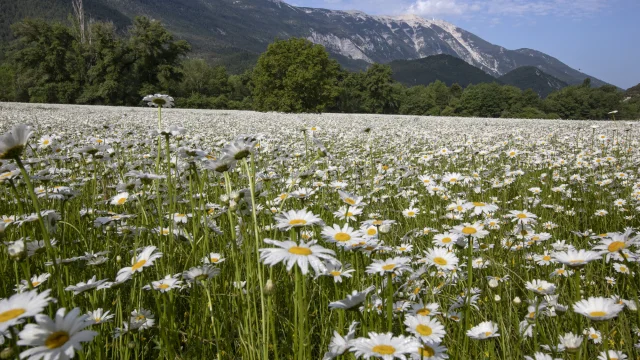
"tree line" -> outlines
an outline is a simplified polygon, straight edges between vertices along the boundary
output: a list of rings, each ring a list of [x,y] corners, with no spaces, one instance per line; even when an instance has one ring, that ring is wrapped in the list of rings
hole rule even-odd
[[[14,40],[0,52],[0,101],[114,105],[140,105],[141,96],[159,92],[172,94],[178,107],[293,112],[327,112],[491,117],[573,119],[636,119],[640,117],[640,96],[629,96],[610,84],[592,89],[589,78],[581,85],[568,86],[542,99],[531,89],[523,91],[516,87],[494,83],[484,83],[462,87],[456,83],[449,87],[439,80],[426,86],[407,87],[393,80],[389,65],[373,64],[366,71],[352,72],[344,70],[328,53],[324,47],[299,38],[274,41],[259,58],[255,66],[241,74],[228,74],[224,67],[211,65],[202,59],[190,58],[190,46],[185,40],[178,40],[158,22],[138,16],[126,32],[121,32],[110,22],[94,22],[82,30],[70,17],[71,25],[26,19],[12,26]]]

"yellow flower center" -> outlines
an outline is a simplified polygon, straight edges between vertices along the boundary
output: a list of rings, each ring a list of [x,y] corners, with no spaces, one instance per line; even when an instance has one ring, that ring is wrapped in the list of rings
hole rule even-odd
[[[347,198],[344,200],[347,204],[352,205],[353,205],[357,202],[353,199],[351,198]]]
[[[449,237],[445,237],[447,238],[444,238],[440,241],[443,243],[449,243],[453,240]]]
[[[217,263],[219,260],[219,258],[211,257],[210,260],[212,263]]]
[[[545,261],[549,261],[551,260],[551,256],[550,255],[546,255],[541,258]]]
[[[430,327],[426,325],[420,324],[416,327],[416,331],[420,334],[424,336],[430,336],[432,333],[433,332],[431,327]]]
[[[427,316],[432,312],[430,310],[426,308],[423,308],[421,309],[416,312],[418,315]]]
[[[487,337],[488,337],[492,335],[492,332],[488,331],[483,334]]]
[[[64,331],[58,331],[49,335],[45,341],[45,346],[50,349],[55,349],[60,347],[64,345],[70,338],[68,333]]]
[[[580,259],[573,259],[575,260],[570,260],[569,263],[574,264],[584,263],[584,260]]]
[[[597,339],[598,337],[598,335],[594,333],[592,334],[591,334],[588,336],[592,339]]]
[[[421,357],[429,358],[435,355],[435,351],[430,347],[426,345],[423,345],[420,349],[419,347],[419,352]]]
[[[414,211],[410,211],[406,213],[408,214],[407,215],[411,217],[415,216],[415,212]]]
[[[293,219],[289,221],[289,224],[294,226],[299,225],[303,225],[307,224],[307,221],[303,219]]]
[[[132,266],[132,271],[136,271],[137,270],[144,266],[146,264],[146,260],[144,259],[142,259],[138,261]]]
[[[161,284],[157,287],[160,289],[164,290],[169,288],[169,285],[165,283]]]
[[[477,229],[476,229],[473,227],[465,227],[462,229],[462,233],[467,235],[471,235],[477,233]]]
[[[520,219],[524,219],[527,218],[527,215],[523,213],[520,213],[515,216]]]
[[[394,354],[396,350],[393,346],[387,345],[377,345],[372,348],[373,353],[374,352],[383,355],[389,355]]]
[[[480,207],[485,206],[485,203],[479,202],[473,202],[473,205],[477,207]]]
[[[372,236],[376,234],[377,232],[378,231],[374,228],[371,228],[367,230],[367,235]]]
[[[436,257],[433,259],[434,263],[435,263],[439,265],[446,265],[448,264],[447,260],[442,257]]]
[[[388,265],[383,265],[382,268],[383,270],[388,271],[389,271],[394,269],[396,265],[394,264],[386,264]]]
[[[335,271],[331,271],[330,274],[333,276],[337,276],[341,275],[341,272],[339,271],[333,270]]]
[[[615,241],[610,244],[609,244],[607,249],[608,249],[609,252],[616,252],[624,248],[625,247],[625,243],[621,241]]]
[[[186,214],[177,214],[176,217],[181,218],[186,217]]]
[[[43,140],[43,144],[45,145],[49,145],[50,141],[48,139],[44,139],[46,140]]]
[[[337,241],[341,242],[345,242],[351,240],[351,236],[349,234],[342,232],[335,234],[334,239]]]
[[[119,205],[121,205],[125,203],[127,199],[124,197],[123,197],[119,199],[118,198],[117,203]]]
[[[457,212],[458,211],[462,211],[463,209],[463,207],[459,205],[456,207]]]
[[[21,308],[17,308],[19,309],[13,309],[0,313],[0,323],[6,322],[10,320],[14,319],[18,317],[26,312],[26,310]]]
[[[374,225],[378,226],[383,224],[383,221],[381,220],[375,220],[374,222],[373,220],[373,225]]]
[[[588,314],[592,317],[602,317],[607,315],[607,312],[603,311],[593,311]]]
[[[289,249],[289,253],[297,255],[307,256],[312,254],[312,252],[309,248],[301,247],[294,246]]]
[[[40,283],[41,285],[41,282],[35,281],[33,283],[32,281],[32,286],[35,287],[37,287]]]

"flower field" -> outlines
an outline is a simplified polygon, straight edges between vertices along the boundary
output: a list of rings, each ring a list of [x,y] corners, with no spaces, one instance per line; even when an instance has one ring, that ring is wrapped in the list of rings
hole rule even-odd
[[[0,103],[0,358],[57,359],[510,359],[640,359],[640,228],[640,127],[639,123],[327,114],[290,114],[169,109],[170,99],[154,96],[144,99],[159,107],[122,108]]]

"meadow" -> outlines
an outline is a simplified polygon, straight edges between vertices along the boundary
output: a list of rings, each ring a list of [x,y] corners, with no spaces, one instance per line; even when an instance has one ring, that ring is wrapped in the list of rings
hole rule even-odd
[[[639,269],[640,265],[640,171],[640,123],[330,114],[289,114],[168,108],[167,97],[150,97],[159,107],[107,107],[0,103],[0,319],[0,358],[42,359],[474,359],[640,359]]]

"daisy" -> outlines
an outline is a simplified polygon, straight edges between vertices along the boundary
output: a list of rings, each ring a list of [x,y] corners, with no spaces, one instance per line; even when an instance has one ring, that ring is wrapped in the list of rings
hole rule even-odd
[[[439,303],[434,303],[424,304],[421,299],[420,302],[412,305],[409,313],[415,316],[434,316],[439,314]]]
[[[498,325],[490,321],[485,321],[472,328],[466,332],[467,336],[473,339],[479,340],[501,336],[498,332]]]
[[[394,337],[392,333],[384,333],[368,332],[368,338],[358,338],[353,341],[350,351],[355,353],[356,357],[363,357],[366,359],[373,357],[385,360],[392,360],[396,358],[406,360],[405,354],[417,352],[419,345],[417,341],[412,338],[402,336]]]
[[[374,260],[367,268],[366,272],[370,274],[375,274],[384,275],[388,273],[392,273],[397,275],[401,275],[405,271],[410,270],[409,264],[411,259],[407,257],[396,257],[383,260]]]
[[[209,254],[209,256],[203,257],[201,261],[206,264],[210,264],[208,263],[214,264],[221,263],[225,261],[225,257],[224,259],[221,254],[212,252],[212,253]]]
[[[162,292],[160,293],[165,293],[171,290],[176,289],[180,289],[182,281],[177,280],[176,276],[168,275],[164,277],[166,278],[156,281],[154,281],[149,285],[144,286],[143,289],[148,290],[153,289]]]
[[[329,243],[335,243],[339,246],[344,246],[349,243],[356,243],[363,239],[363,233],[359,230],[355,230],[346,223],[341,229],[339,225],[335,224],[332,227],[326,226],[323,229],[321,233],[322,237]]]
[[[174,213],[171,217],[174,222],[174,223],[178,224],[183,223],[181,224],[186,224],[188,220],[188,218],[192,216],[192,214],[176,213]]]
[[[268,239],[264,239],[265,243],[277,246],[279,248],[267,248],[259,249],[260,257],[264,264],[272,266],[281,262],[286,262],[286,267],[287,271],[291,270],[297,263],[303,275],[307,275],[309,264],[316,274],[323,274],[327,269],[321,259],[335,261],[335,252],[318,245],[316,245],[316,241],[304,242],[297,243],[289,240],[285,241],[279,241]]]
[[[109,280],[105,279],[96,281],[96,275],[95,275],[86,282],[81,282],[75,285],[71,285],[65,288],[66,291],[73,291],[73,295],[77,295],[87,290],[96,288],[101,289],[101,286]]]
[[[345,208],[344,206],[339,208],[339,210],[334,212],[334,216],[341,220],[349,219],[350,220],[356,220],[356,217],[362,214],[362,209],[350,206],[346,207]]]
[[[521,224],[535,224],[537,220],[536,221],[537,217],[535,214],[531,213],[526,210],[514,210],[509,212],[506,216],[513,219],[511,221],[518,222]]]
[[[364,198],[365,197],[353,195],[341,190],[338,190],[338,193],[343,202],[350,206],[355,207],[363,207],[365,204],[362,202]]]
[[[98,333],[94,331],[83,330],[92,324],[87,321],[89,315],[80,315],[80,308],[75,308],[65,315],[66,309],[62,308],[57,310],[54,320],[48,316],[43,314],[36,315],[35,319],[38,324],[27,324],[19,334],[19,339],[16,343],[21,346],[30,346],[33,347],[20,353],[20,359],[28,358],[34,360],[41,359],[69,359],[75,357],[75,350],[82,350],[82,343],[91,341]]]
[[[601,297],[590,297],[590,298],[581,300],[574,304],[574,311],[592,320],[607,320],[615,317],[624,309],[624,305],[617,303],[614,299]]]
[[[443,175],[441,179],[442,183],[454,184],[461,182],[460,181],[466,180],[464,176],[458,173],[447,173]]]
[[[459,234],[450,233],[448,232],[444,232],[446,233],[434,235],[433,245],[434,243],[434,245],[443,247],[450,248],[454,246],[460,236]]]
[[[413,218],[417,216],[420,212],[420,210],[412,207],[409,208],[404,210],[403,209],[402,213],[405,218]]]
[[[193,267],[186,271],[184,271],[182,275],[185,280],[191,283],[195,282],[208,280],[220,274],[220,270],[215,268],[210,265],[206,264],[198,267]]]
[[[619,263],[614,263],[613,265],[616,272],[624,274],[630,274],[630,270],[629,269],[626,265]]]
[[[527,282],[526,281],[525,288],[538,294],[545,295],[553,294],[555,292],[556,288],[555,284],[548,282],[544,280],[535,280]]]
[[[301,210],[291,210],[285,213],[276,216],[277,228],[284,230],[288,230],[295,227],[311,226],[317,224],[321,224],[322,220],[313,214],[305,209]]]
[[[452,230],[453,234],[458,234],[460,237],[467,236],[475,238],[483,238],[490,233],[484,229],[484,225],[480,222],[476,222],[472,224],[469,223],[465,223],[462,225],[455,226]]]
[[[29,139],[33,133],[33,128],[25,124],[21,124],[13,127],[11,130],[0,137],[0,160],[11,159],[17,159],[23,152]]]
[[[369,293],[375,289],[373,285],[361,291],[353,290],[354,291],[345,298],[345,299],[329,303],[329,309],[349,309],[354,307],[360,304],[365,301],[366,297]]]
[[[47,273],[43,273],[45,274],[36,275],[31,278],[31,283],[34,288],[39,286],[43,283],[47,281],[51,274]],[[24,286],[28,287],[28,283],[26,280],[22,280],[21,282],[23,286]]]
[[[563,348],[569,351],[577,350],[581,345],[583,340],[583,338],[579,335],[568,332],[563,335],[559,336],[560,345],[557,347],[562,348]]]
[[[154,326],[155,322],[154,315],[148,310],[141,308],[140,310],[136,310],[132,311],[129,321],[132,329],[137,329],[139,330],[148,329]]]
[[[351,272],[352,274],[355,270],[350,268],[348,264],[343,267],[341,263],[326,262],[326,269],[327,267],[326,273],[320,275],[332,276],[335,283],[341,283],[343,276],[348,278],[352,278]]]
[[[552,254],[554,259],[558,262],[569,266],[576,267],[582,266],[592,261],[601,259],[602,255],[597,252],[584,250],[583,249],[577,250],[573,249],[569,249],[568,251],[559,252],[555,252]]]
[[[171,96],[162,94],[157,94],[153,95],[148,95],[144,97],[142,101],[147,102],[148,106],[157,107],[162,107],[169,108],[173,106],[174,104],[174,100]]]
[[[416,353],[412,354],[411,360],[441,360],[448,359],[448,355],[446,354],[447,348],[438,344],[428,343],[430,344],[421,344],[418,348]]]
[[[160,252],[155,252],[156,248],[155,246],[147,246],[142,250],[138,256],[134,256],[131,261],[132,265],[131,267],[126,267],[119,270],[116,278],[116,282],[123,282],[129,279],[134,273],[138,272],[142,272],[144,268],[152,266],[155,260],[156,260],[164,255]]]
[[[41,293],[39,293],[35,290],[25,292],[16,294],[7,299],[0,300],[0,332],[3,332],[12,326],[21,323],[21,319],[35,316],[44,310],[44,309],[52,299],[49,297],[50,292],[49,288]]]
[[[602,342],[602,336],[600,331],[598,331],[592,327],[583,331],[584,335],[595,344],[598,344]]]
[[[110,203],[112,205],[124,205],[127,201],[129,197],[129,193],[127,192],[123,192],[113,197]]]
[[[93,311],[89,311],[87,314],[88,316],[87,321],[92,323],[93,324],[101,324],[106,322],[110,322],[115,316],[115,315],[110,313],[110,311],[108,311],[104,312],[102,308],[99,308]]]
[[[418,316],[406,315],[404,323],[407,327],[406,330],[418,338],[422,340],[423,343],[440,343],[445,335],[446,333],[444,327],[437,319],[428,316],[416,315]]]
[[[604,351],[599,353],[597,360],[624,360],[628,359],[627,355],[621,351],[613,350],[607,350],[609,351]]]
[[[456,268],[458,264],[459,260],[454,254],[450,252],[445,248],[433,248],[425,251],[425,260],[427,264],[434,266],[438,269],[443,270],[452,270]]]
[[[355,337],[355,331],[356,327],[359,323],[354,321],[349,327],[347,334],[343,337],[336,331],[333,332],[333,336],[329,345],[329,351],[324,354],[322,360],[330,360],[344,354],[351,346],[352,341]]]

